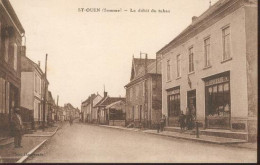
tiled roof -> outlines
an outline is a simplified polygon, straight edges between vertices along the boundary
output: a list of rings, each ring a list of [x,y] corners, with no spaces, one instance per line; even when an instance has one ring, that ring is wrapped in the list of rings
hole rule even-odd
[[[120,101],[120,100],[125,101],[125,98],[119,97],[110,97],[108,96],[106,97],[101,100],[100,101],[100,102],[95,105],[95,107],[104,106],[106,106],[115,102]]]

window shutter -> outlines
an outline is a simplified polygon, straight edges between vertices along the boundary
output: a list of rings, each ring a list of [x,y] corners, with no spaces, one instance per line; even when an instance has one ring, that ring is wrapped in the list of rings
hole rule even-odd
[[[14,52],[14,70],[17,71],[17,44],[15,43],[13,44]]]

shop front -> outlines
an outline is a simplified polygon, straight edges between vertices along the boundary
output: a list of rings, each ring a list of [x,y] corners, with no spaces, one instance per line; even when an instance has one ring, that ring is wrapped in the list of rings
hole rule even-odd
[[[206,112],[205,110],[206,116],[206,128],[230,129],[231,110],[230,93],[230,74],[229,72],[225,72],[223,73],[208,77],[204,79],[205,85],[205,98]]]
[[[180,104],[180,86],[179,86],[167,90],[167,99],[168,115],[168,126],[178,127],[179,125],[179,121],[178,123],[179,117],[180,113],[181,115]]]

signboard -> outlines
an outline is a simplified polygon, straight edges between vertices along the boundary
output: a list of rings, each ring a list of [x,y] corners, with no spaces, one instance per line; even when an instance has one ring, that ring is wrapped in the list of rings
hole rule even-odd
[[[209,86],[222,83],[230,81],[229,80],[229,76],[224,76],[217,78],[206,81],[205,84],[207,86]]]

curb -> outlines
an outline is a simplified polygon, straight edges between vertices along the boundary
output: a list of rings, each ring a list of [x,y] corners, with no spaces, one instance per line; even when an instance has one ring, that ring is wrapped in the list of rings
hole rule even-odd
[[[24,156],[17,161],[16,163],[22,163],[32,154],[40,147],[49,139],[47,139],[45,140],[38,145],[30,151]]]
[[[102,127],[117,129],[125,130],[130,131],[140,132],[148,134],[158,135],[172,138],[179,139],[187,140],[192,141],[203,143],[208,143],[222,145],[230,145],[230,147],[234,147],[247,149],[256,150],[255,148],[246,147],[240,146],[236,146],[235,143],[223,143],[215,141],[204,140],[193,138],[188,138],[176,136],[167,135],[154,133],[149,132],[145,132],[141,130],[134,130],[122,128],[116,127],[112,127],[100,125]]]
[[[30,151],[24,156],[17,161],[16,163],[22,163],[26,160],[27,160],[30,155],[31,155],[45,143],[51,138],[47,139],[42,142]],[[56,133],[60,127],[61,126],[58,126],[52,135],[51,135],[47,137],[51,137],[56,134]]]
[[[99,126],[108,128],[117,129],[129,131],[139,132],[143,132],[139,129],[133,130],[127,128],[121,127],[123,128],[117,127],[112,127],[103,125],[99,125]]]

